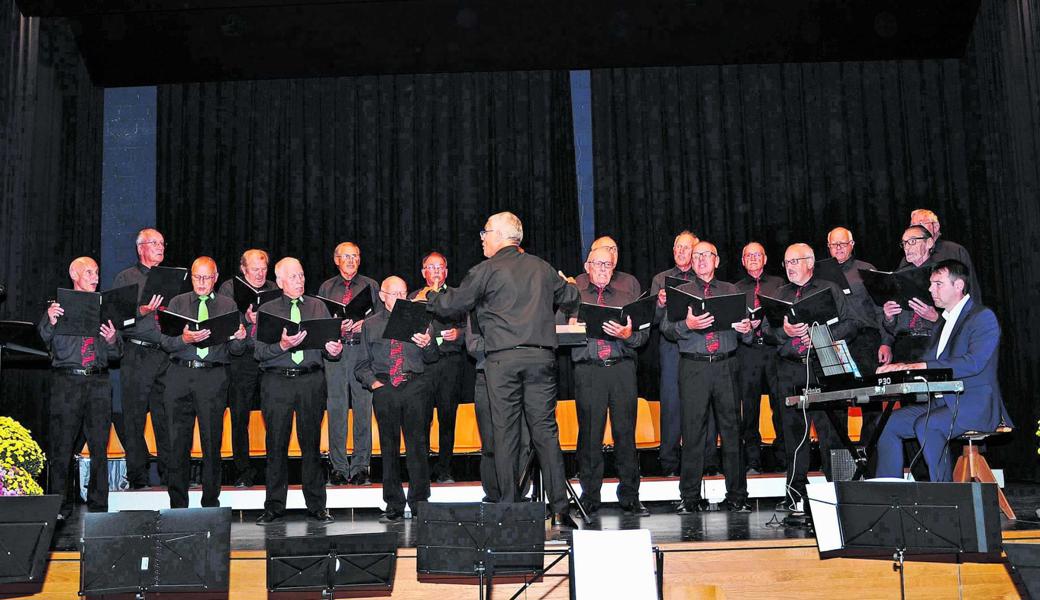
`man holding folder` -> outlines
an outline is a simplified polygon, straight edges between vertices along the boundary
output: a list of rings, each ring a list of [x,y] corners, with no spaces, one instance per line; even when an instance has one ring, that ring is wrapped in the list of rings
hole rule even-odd
[[[680,500],[675,512],[681,515],[707,510],[708,503],[701,495],[705,440],[709,405],[713,406],[716,420],[722,440],[722,460],[727,492],[723,509],[736,512],[751,512],[747,499],[747,478],[741,459],[741,446],[739,436],[739,401],[736,387],[738,332],[748,344],[754,324],[746,317],[738,322],[717,324],[710,311],[696,316],[690,305],[683,320],[671,321],[666,311],[660,326],[663,337],[677,343],[680,354],[679,374],[680,414],[683,441],[680,480]],[[745,294],[734,285],[714,278],[720,261],[716,248],[711,242],[700,241],[694,246],[692,254],[695,279],[682,287],[704,299],[727,295],[737,295],[739,303],[744,304]]]

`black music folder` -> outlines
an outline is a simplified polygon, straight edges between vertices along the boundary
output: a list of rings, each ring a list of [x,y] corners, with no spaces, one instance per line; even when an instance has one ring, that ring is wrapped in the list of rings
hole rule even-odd
[[[433,317],[432,313],[427,312],[427,302],[416,302],[398,299],[395,303],[383,334],[383,339],[392,339],[404,342],[410,342],[413,335],[419,333],[424,333],[428,330]]]
[[[699,289],[696,285],[687,283],[679,288],[670,288],[666,289],[668,320],[675,322],[686,319],[687,313],[687,307],[692,308],[693,314],[698,315],[709,313],[715,317],[715,322],[708,328],[700,333],[725,331],[732,329],[732,325],[748,318],[748,308],[746,304],[746,296],[743,292],[732,294],[717,295],[704,298],[692,292]]]
[[[190,282],[188,269],[182,268],[176,268],[156,266],[149,270],[140,300],[142,304],[147,304],[153,296],[158,295],[162,296],[164,305],[174,297],[182,293],[191,291],[192,287]]]
[[[646,296],[623,306],[610,306],[587,303],[581,303],[578,314],[578,319],[586,324],[587,337],[598,339],[615,339],[603,331],[603,325],[608,321],[613,321],[623,326],[626,322],[628,317],[631,317],[633,332],[648,329],[652,324],[657,300],[656,296]]]
[[[932,297],[929,291],[930,281],[930,268],[918,267],[891,272],[863,269],[858,270],[865,286],[875,305],[882,306],[888,301],[895,301],[905,309],[910,309],[909,302],[913,297],[926,304],[933,305]]]
[[[824,288],[793,302],[781,300],[760,293],[760,301],[772,327],[782,327],[784,316],[787,316],[790,323],[795,324],[805,323],[810,325],[815,322],[828,325],[838,322],[838,314],[837,307],[834,297],[829,288]]]
[[[333,317],[341,318],[356,322],[364,319],[372,313],[374,307],[369,286],[366,285],[362,290],[355,294],[351,301],[345,304],[341,302],[321,296],[315,296],[324,303]]]
[[[282,290],[277,288],[270,290],[259,290],[253,287],[237,275],[233,280],[233,295],[239,312],[244,313],[252,306],[254,311],[265,302],[276,299],[282,295]]]
[[[158,312],[160,329],[164,335],[175,337],[181,336],[186,325],[191,332],[206,329],[210,330],[210,337],[193,345],[200,348],[207,348],[227,342],[233,337],[240,327],[240,315],[236,312],[230,312],[201,321],[160,308]]]
[[[115,328],[121,330],[135,323],[138,307],[140,286],[136,284],[111,289],[101,292],[102,299],[101,304],[101,322],[105,323],[111,320]]]
[[[56,301],[64,309],[64,314],[58,317],[55,327],[55,334],[77,336],[98,336],[101,320],[101,294],[60,288],[57,291]]]
[[[686,319],[687,313],[687,308],[701,301],[701,298],[685,290],[679,289],[681,286],[675,287],[666,287],[666,314],[669,321],[676,322]],[[682,285],[689,283],[684,281]]]
[[[692,280],[689,280],[671,276],[665,276],[665,288],[677,288],[690,282]]]
[[[819,279],[835,283],[842,291],[846,295],[851,294],[851,287],[840,263],[834,258],[827,258],[815,262],[814,272],[814,276]]]
[[[323,350],[326,342],[339,340],[341,336],[340,330],[343,319],[339,318],[325,318],[304,320],[299,323],[265,312],[260,312],[258,316],[257,331],[257,339],[267,344],[275,344],[280,342],[283,328],[291,336],[303,331],[309,332],[301,344],[291,350]]]

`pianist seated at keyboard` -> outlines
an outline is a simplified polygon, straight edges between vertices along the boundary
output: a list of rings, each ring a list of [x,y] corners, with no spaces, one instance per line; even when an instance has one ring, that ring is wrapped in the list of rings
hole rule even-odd
[[[889,364],[879,368],[878,373],[909,369],[951,369],[954,379],[964,382],[964,391],[960,394],[947,394],[926,404],[914,404],[894,411],[879,440],[878,449],[877,477],[900,477],[903,472],[903,440],[916,437],[922,447],[922,453],[928,468],[931,481],[951,481],[952,465],[947,440],[971,430],[995,431],[1001,423],[1011,426],[1011,422],[1002,399],[997,378],[1000,328],[994,313],[983,305],[974,302],[970,295],[970,274],[964,264],[955,260],[944,260],[935,265],[930,276],[929,290],[936,307],[944,310],[942,324],[935,327],[930,342],[918,362]]]

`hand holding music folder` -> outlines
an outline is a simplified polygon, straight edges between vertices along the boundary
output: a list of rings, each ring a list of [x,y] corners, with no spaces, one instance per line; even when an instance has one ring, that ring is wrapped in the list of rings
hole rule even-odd
[[[253,287],[237,275],[233,280],[233,296],[240,313],[244,313],[251,307],[255,310],[264,303],[277,298],[282,295],[283,291],[279,289],[265,290],[260,290]]]
[[[714,323],[706,329],[700,331],[701,333],[725,331],[732,329],[733,324],[741,322],[748,317],[748,310],[746,304],[746,295],[742,293],[720,295],[703,298],[699,295],[690,292],[698,287],[689,283],[685,283],[680,288],[667,288],[666,292],[667,300],[667,313],[669,321],[678,322],[686,319],[688,308],[692,309],[693,314],[698,316],[708,313],[715,317]]]
[[[61,288],[57,289],[56,302],[62,306],[64,314],[60,316],[55,326],[55,333],[60,335],[95,336],[99,334],[100,326],[111,321],[115,329],[121,329],[136,322],[138,284],[134,284],[100,293],[80,291]]]
[[[600,339],[616,339],[603,330],[603,326],[607,321],[612,321],[624,327],[630,317],[632,321],[632,331],[635,332],[647,329],[652,325],[656,303],[656,297],[646,296],[621,307],[600,305],[589,303],[582,303],[579,308],[578,319],[586,324],[586,333],[589,338]]]
[[[140,300],[141,304],[147,304],[154,295],[162,296],[164,305],[168,303],[173,297],[192,290],[188,270],[184,268],[176,268],[156,266],[149,270]]]
[[[209,348],[230,341],[239,329],[240,319],[238,312],[230,312],[201,321],[166,310],[161,309],[158,311],[160,328],[163,334],[172,337],[180,337],[183,333],[186,326],[191,331],[210,330],[210,336],[206,339],[198,342],[193,345],[199,348]]]
[[[332,316],[356,322],[363,320],[372,313],[374,308],[371,294],[369,290],[369,286],[366,285],[361,291],[356,294],[350,302],[345,304],[322,296],[317,296],[326,306]]]
[[[399,299],[395,303],[382,337],[403,342],[412,342],[412,335],[424,333],[428,330],[433,316],[427,309],[427,302],[415,302]]]
[[[299,345],[291,349],[292,351],[303,350],[324,350],[326,343],[330,341],[338,341],[341,336],[340,329],[343,318],[324,318],[304,320],[297,324],[288,319],[262,311],[258,313],[257,332],[257,339],[262,342],[270,344],[280,344],[283,328],[290,336],[295,335],[301,331],[306,331],[307,335]]]
[[[895,301],[905,309],[910,310],[909,301],[914,298],[932,307],[933,303],[929,287],[930,268],[918,267],[892,272],[863,269],[859,270],[864,285],[875,304],[882,306],[889,301]]]
[[[778,328],[783,326],[783,320],[786,315],[790,324],[815,323],[830,325],[837,322],[839,317],[836,303],[830,289],[824,288],[793,302],[781,300],[764,294],[759,294],[760,301],[772,327]]]

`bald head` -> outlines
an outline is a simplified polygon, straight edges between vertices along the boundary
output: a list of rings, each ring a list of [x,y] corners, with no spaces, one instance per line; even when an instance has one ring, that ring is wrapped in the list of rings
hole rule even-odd
[[[305,275],[301,264],[298,259],[291,257],[285,257],[277,262],[275,266],[276,282],[279,288],[282,289],[286,296],[292,299],[298,298],[304,294],[305,282]]]
[[[687,230],[684,230],[675,237],[673,243],[673,257],[676,267],[683,271],[688,271],[692,265],[692,254],[694,246],[699,242],[698,236]]]
[[[827,240],[827,245],[830,255],[839,263],[843,264],[851,257],[855,243],[851,231],[843,227],[838,227],[833,229],[828,233]]]
[[[191,264],[191,273],[193,292],[200,296],[208,296],[212,291],[218,276],[217,267],[215,261],[211,257],[205,256],[200,256]]]
[[[741,262],[748,274],[755,279],[759,278],[763,272],[767,261],[767,256],[763,245],[757,242],[749,242],[742,250]]]
[[[136,245],[139,261],[146,267],[151,268],[160,264],[164,260],[165,244],[164,237],[160,232],[153,228],[146,228],[139,231],[136,240]]]
[[[345,280],[352,280],[357,273],[361,262],[361,253],[358,245],[349,241],[338,244],[334,251],[334,262],[337,267],[340,274]]]
[[[929,209],[916,209],[911,212],[910,225],[921,225],[927,229],[933,238],[938,238],[940,231],[940,225],[938,215]]]
[[[613,275],[615,266],[615,261],[613,253],[607,248],[601,246],[590,251],[585,264],[585,270],[589,277],[590,282],[594,285],[601,288],[606,286],[610,281]]]
[[[612,255],[616,263],[618,252],[617,242],[612,238],[608,236],[603,236],[596,239],[591,246],[591,250],[594,250],[602,248],[607,249]]]
[[[789,281],[800,286],[806,283],[811,279],[814,269],[815,255],[810,245],[803,243],[796,243],[789,246],[786,251],[784,256],[785,268]]]
[[[240,261],[240,269],[247,283],[256,288],[261,288],[266,282],[269,259],[267,252],[259,249],[248,249],[242,255]]]
[[[389,276],[381,282],[379,295],[387,311],[392,311],[397,301],[406,298],[408,291],[406,282],[401,277],[395,276]]]
[[[69,275],[75,290],[80,291],[95,292],[97,287],[99,278],[99,268],[95,260],[85,256],[74,259],[69,266]]]
[[[717,249],[713,243],[706,241],[701,241],[694,245],[692,252],[693,260],[693,270],[702,281],[709,282],[714,278],[716,270],[720,262]]]

